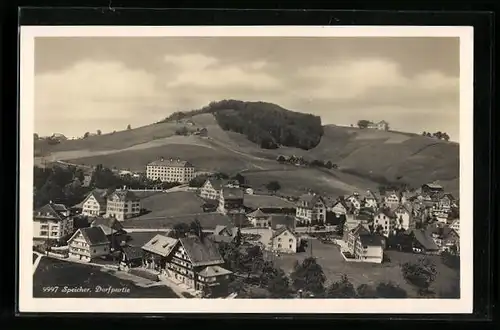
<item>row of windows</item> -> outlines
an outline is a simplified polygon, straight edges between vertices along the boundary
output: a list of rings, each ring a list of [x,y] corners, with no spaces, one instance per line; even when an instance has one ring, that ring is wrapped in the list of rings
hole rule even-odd
[[[278,244],[278,248],[282,248],[282,244]],[[289,248],[292,249],[292,245],[290,243]]]
[[[48,236],[48,231],[40,231],[40,236]],[[51,231],[50,236],[59,236],[59,232],[55,231],[53,232],[52,233]]]

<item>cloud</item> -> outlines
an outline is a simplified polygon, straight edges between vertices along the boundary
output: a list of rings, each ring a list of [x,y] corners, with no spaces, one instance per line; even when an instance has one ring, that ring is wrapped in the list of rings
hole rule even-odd
[[[376,103],[378,99],[399,101],[402,94],[407,98],[414,96],[419,96],[443,93],[458,93],[458,77],[447,76],[438,71],[429,71],[410,77],[405,76],[397,63],[388,60],[378,59],[364,59],[360,60],[346,60],[337,62],[330,65],[306,67],[298,70],[297,78],[309,81],[310,88],[308,94],[310,98],[351,101],[367,98]]]
[[[187,54],[180,56],[165,56],[164,61],[177,69],[177,74],[165,83],[165,88],[172,88],[184,87],[195,88],[201,88],[211,90],[226,88],[236,89],[237,88],[262,89],[279,89],[282,85],[281,80],[263,70],[267,64],[265,61],[255,61],[248,64],[221,63],[217,59],[198,54]]]

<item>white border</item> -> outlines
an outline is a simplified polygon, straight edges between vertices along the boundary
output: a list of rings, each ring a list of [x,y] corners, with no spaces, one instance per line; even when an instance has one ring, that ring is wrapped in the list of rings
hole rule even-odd
[[[21,26],[20,31],[20,191],[19,237],[19,312],[87,312],[166,313],[170,312],[185,313],[201,312],[208,313],[431,313],[472,313],[473,281],[473,125],[473,27],[391,26],[198,26],[170,27],[128,26]],[[308,299],[294,300],[249,299],[227,300],[179,299],[33,298],[33,277],[31,252],[32,248],[32,201],[33,173],[34,91],[34,37],[96,37],[111,36],[115,37],[216,36],[232,36],[329,37],[460,37],[460,155],[461,275],[461,299],[399,299],[395,300],[347,299]]]

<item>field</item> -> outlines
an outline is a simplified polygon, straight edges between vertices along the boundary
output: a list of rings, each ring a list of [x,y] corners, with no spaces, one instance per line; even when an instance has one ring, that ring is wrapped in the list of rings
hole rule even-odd
[[[438,179],[446,190],[458,196],[459,184],[459,145],[415,134],[329,125],[324,126],[324,134],[319,144],[311,150],[283,147],[272,150],[261,149],[241,134],[223,131],[219,126],[212,115],[205,114],[192,117],[196,125],[192,128],[204,127],[208,129],[208,139],[195,136],[173,136],[175,129],[183,125],[175,123],[156,124],[117,133],[91,137],[86,140],[67,141],[55,146],[45,147],[45,153],[52,152],[47,158],[53,160],[66,160],[73,163],[92,165],[101,164],[122,169],[143,170],[147,163],[161,156],[186,159],[193,163],[199,170],[226,172],[230,174],[247,170],[250,178],[259,190],[271,178],[282,183],[284,193],[295,193],[306,188],[323,189],[328,193],[339,194],[349,191],[354,187],[362,189],[388,181],[395,182],[403,182],[416,186]],[[302,156],[308,160],[329,160],[338,165],[340,171],[323,171],[316,169],[301,169],[291,172],[295,167],[281,165],[276,162],[277,155],[291,155]],[[42,152],[38,144],[37,153]]]
[[[311,255],[317,258],[318,262],[322,267],[327,278],[327,285],[340,279],[342,274],[346,274],[355,287],[361,284],[371,284],[376,285],[380,282],[386,282],[391,281],[407,291],[408,295],[416,298],[416,292],[404,279],[400,270],[400,264],[409,261],[415,261],[420,257],[417,255],[392,251],[385,251],[390,258],[390,262],[381,264],[376,264],[345,262],[340,253],[337,245],[323,244],[314,239],[308,241],[308,247],[306,252],[301,253],[294,255],[282,255],[279,257],[272,257],[278,266],[288,273],[292,272],[294,264],[297,259],[300,262]],[[433,259],[438,270],[438,275],[432,287],[437,293],[448,288],[455,277],[459,276],[457,272],[447,267],[441,263],[440,256],[433,257],[429,256],[427,257]]]
[[[144,288],[136,286],[130,281],[123,280],[101,271],[99,267],[75,263],[43,257],[37,269],[34,274],[33,283],[33,296],[36,298],[42,298],[46,297],[55,298],[177,298],[177,295],[169,288],[165,286],[157,286],[148,288]],[[128,293],[119,293],[108,294],[104,292],[95,292],[94,289],[99,286],[106,288],[111,287],[115,289],[126,288],[130,290]],[[73,288],[91,288],[90,293],[78,292],[66,293],[62,292],[64,287]],[[43,288],[52,287],[59,287],[58,293],[48,292],[44,292]]]
[[[166,217],[156,218],[138,218],[128,219],[121,222],[125,229],[130,228],[171,229],[176,223],[184,223],[189,224],[196,219],[198,219],[204,229],[214,229],[218,225],[229,225],[232,223],[230,217],[217,213],[200,213],[202,214],[190,215],[183,215]]]
[[[167,193],[158,193],[142,199],[141,202],[142,207],[151,212],[135,218],[136,220],[146,219],[168,217],[183,215],[190,215],[203,213],[202,206],[205,202],[193,192],[171,192]]]

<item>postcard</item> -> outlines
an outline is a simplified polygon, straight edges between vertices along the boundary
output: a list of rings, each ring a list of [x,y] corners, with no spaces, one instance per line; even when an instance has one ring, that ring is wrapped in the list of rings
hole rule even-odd
[[[108,26],[22,26],[20,34],[20,135],[19,312],[166,313],[472,313],[473,153],[473,104],[472,27],[334,26],[186,26],[182,27]]]

